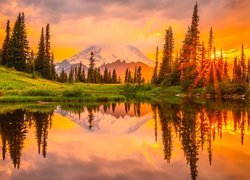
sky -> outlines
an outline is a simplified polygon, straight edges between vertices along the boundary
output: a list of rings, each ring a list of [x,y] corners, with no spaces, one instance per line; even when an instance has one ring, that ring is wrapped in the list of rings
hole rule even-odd
[[[147,56],[153,60],[155,55],[155,51],[157,44],[161,50],[164,42],[164,34],[166,29],[170,26],[173,28],[175,40],[175,51],[179,52],[187,29],[191,22],[193,7],[196,1],[192,0],[99,0],[4,0],[0,0],[0,43],[2,43],[5,33],[6,19],[10,19],[12,26],[19,12],[24,12],[26,16],[27,29],[31,48],[37,51],[37,46],[39,39],[42,26],[45,26],[48,22],[51,26],[51,34],[52,48],[55,54],[56,61],[59,62],[72,56],[78,52],[92,45],[104,44],[111,45],[132,45],[138,48]],[[250,0],[198,0],[199,8],[201,40],[207,43],[210,26],[214,28],[215,45],[218,50],[222,48],[225,52],[225,56],[232,57],[238,55],[242,43],[245,47],[247,56],[250,57],[250,22],[249,18],[250,6]]]

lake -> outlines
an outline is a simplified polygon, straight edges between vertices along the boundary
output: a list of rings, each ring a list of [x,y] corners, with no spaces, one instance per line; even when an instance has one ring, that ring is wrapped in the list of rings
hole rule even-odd
[[[0,174],[0,180],[11,179],[119,179],[229,179],[249,179],[250,161],[250,108],[242,102],[236,103],[219,103],[211,102],[204,105],[191,102],[184,102],[180,104],[129,102],[125,103],[110,103],[100,104],[96,103],[84,104],[72,103],[62,105],[58,104],[1,104],[0,109],[0,143],[1,147]]]

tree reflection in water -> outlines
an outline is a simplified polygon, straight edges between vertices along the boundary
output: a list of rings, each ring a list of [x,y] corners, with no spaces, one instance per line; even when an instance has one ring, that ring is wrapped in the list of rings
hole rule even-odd
[[[161,131],[163,146],[164,159],[170,164],[176,139],[180,142],[187,163],[190,169],[190,177],[195,180],[198,176],[198,166],[199,154],[202,150],[207,152],[208,161],[212,166],[213,154],[213,143],[216,138],[223,138],[223,132],[228,129],[232,131],[240,134],[240,139],[242,146],[244,143],[244,137],[250,126],[250,108],[243,104],[224,104],[208,103],[204,105],[187,102],[181,104],[157,103],[151,104],[152,113],[152,117],[154,121],[155,141],[159,142],[158,130]],[[6,159],[6,153],[8,152],[15,168],[19,168],[21,164],[21,158],[27,133],[33,126],[35,129],[38,153],[45,158],[47,153],[48,143],[48,138],[49,130],[52,125],[52,118],[54,111],[50,110],[45,112],[33,111],[20,109],[0,114],[0,130],[2,145],[2,159]],[[127,115],[134,117],[139,117],[145,114],[144,106],[139,102],[126,102],[121,105],[116,103],[92,104],[63,104],[60,108],[67,112],[75,114],[81,119],[81,113],[87,112],[86,121],[86,128],[92,131],[98,128],[98,123],[102,120],[97,118],[97,113],[113,115],[119,114],[119,118],[123,118]],[[229,124],[228,117],[232,118]],[[158,119],[160,123],[158,125]]]
[[[209,163],[212,164],[212,157],[213,153],[212,148],[212,144],[216,137],[222,138],[223,134],[223,128],[227,130],[228,124],[228,113],[231,111],[234,124],[233,125],[233,131],[240,131],[241,136],[241,140],[242,146],[244,143],[244,136],[247,130],[249,130],[250,120],[250,113],[249,108],[243,105],[235,104],[230,104],[230,106],[226,106],[221,104],[217,104],[213,103],[204,105],[200,105],[189,103],[185,103],[180,105],[176,105],[165,103],[161,103],[156,105],[152,105],[153,114],[155,115],[157,108],[162,128],[162,138],[164,147],[164,151],[165,159],[170,162],[173,149],[173,132],[179,137],[186,160],[190,167],[191,177],[192,179],[196,179],[198,175],[197,163],[199,159],[199,150],[203,151],[205,145],[207,150]]]
[[[51,118],[53,114],[53,111],[47,113],[37,112],[31,112],[23,110],[14,110],[16,111],[0,114],[0,130],[2,142],[2,155],[3,161],[6,156],[6,152],[9,151],[10,157],[15,168],[20,168],[22,152],[24,145],[24,141],[28,132],[28,128],[35,127],[36,131],[36,135],[38,150],[39,155],[42,147],[42,153],[43,157],[46,157],[47,149],[48,130],[51,124]]]

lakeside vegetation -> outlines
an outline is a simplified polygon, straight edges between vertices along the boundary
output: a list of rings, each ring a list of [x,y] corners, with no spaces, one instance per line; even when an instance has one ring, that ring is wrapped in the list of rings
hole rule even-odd
[[[177,102],[181,100],[179,99],[186,98],[194,97],[197,99],[207,98],[206,95],[207,91],[202,89],[197,89],[191,94],[184,93],[181,86],[176,86],[166,87],[149,84],[143,84],[139,85],[131,84],[100,84],[66,83],[61,83],[48,80],[41,78],[35,78],[30,74],[3,67],[0,66],[0,102],[35,102],[44,101],[48,102],[73,101],[84,102],[95,101],[99,102],[116,101],[123,101],[132,99],[137,100],[151,100],[155,101],[164,100],[172,102]],[[232,95],[236,92],[238,93],[241,86],[230,86],[224,87],[225,94]],[[248,98],[248,93],[246,93],[246,98]]]

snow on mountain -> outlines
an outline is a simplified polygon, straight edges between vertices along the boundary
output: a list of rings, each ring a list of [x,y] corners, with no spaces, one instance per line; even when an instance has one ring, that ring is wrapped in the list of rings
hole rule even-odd
[[[152,67],[154,66],[154,62],[148,58],[138,49],[132,46],[117,46],[102,45],[98,46],[91,46],[88,48],[82,51],[70,58],[65,60],[62,62],[57,64],[56,67],[56,71],[59,72],[64,68],[67,72],[70,69],[71,65],[74,66],[78,65],[80,62],[87,67],[89,63],[90,56],[91,50],[94,54],[95,63],[96,67],[98,67],[102,66],[104,64],[110,64],[116,62],[117,60],[124,61],[127,63],[135,63],[140,62]]]

